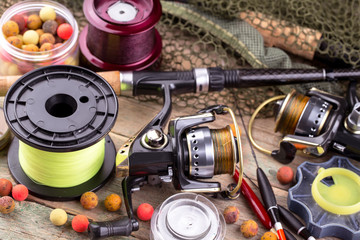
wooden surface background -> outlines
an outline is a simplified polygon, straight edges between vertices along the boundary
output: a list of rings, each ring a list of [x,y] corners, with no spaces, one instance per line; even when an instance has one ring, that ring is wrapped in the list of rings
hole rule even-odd
[[[0,214],[0,239],[55,239],[59,240],[70,239],[88,239],[87,233],[77,233],[71,229],[71,220],[75,214],[85,214],[90,220],[99,221],[112,220],[126,214],[124,204],[118,212],[107,212],[102,202],[108,194],[113,193],[122,194],[121,179],[114,178],[98,191],[99,203],[94,210],[84,210],[78,201],[60,202],[46,201],[30,195],[26,201],[16,203],[16,209],[10,214],[6,215]],[[110,135],[116,146],[117,150],[129,137],[134,135],[141,127],[148,123],[157,112],[161,109],[160,105],[149,102],[141,102],[132,98],[119,97],[119,114],[116,125],[111,131]],[[244,220],[253,219],[259,224],[259,232],[253,239],[259,239],[266,230],[257,219],[242,196],[238,199],[231,201],[209,198],[222,213],[227,205],[236,205],[240,210],[240,219],[234,224],[227,224],[225,240],[245,239],[240,232],[240,225]],[[146,185],[133,194],[133,203],[135,210],[142,202],[147,202],[156,207],[169,197],[177,192],[170,183],[157,186]],[[281,185],[276,179],[276,172],[282,164],[261,153],[256,151],[261,166],[269,178],[272,184],[279,204],[286,206],[287,190],[291,185]],[[269,149],[276,149],[281,136],[273,133],[274,125],[274,119],[257,119],[255,123],[254,132],[255,139],[265,147]],[[256,167],[249,149],[249,144],[243,134],[242,139],[244,150],[244,165],[246,174],[255,181]],[[50,212],[55,208],[61,208],[67,211],[69,217],[68,221],[64,226],[56,227],[49,220]],[[140,230],[132,233],[130,237],[114,237],[109,239],[149,239],[150,222],[140,222]],[[7,165],[7,149],[0,152],[0,178],[8,178],[15,184],[9,172]],[[289,165],[295,172],[298,165],[305,161],[321,162],[330,159],[331,153],[324,157],[315,159],[308,156],[299,156]],[[172,117],[182,116],[196,113],[193,109],[179,108],[174,107]],[[220,128],[230,123],[230,117],[222,116],[210,125],[214,128]],[[228,174],[214,178],[222,182],[222,186],[226,187],[233,180]],[[359,162],[352,161],[359,168]],[[254,191],[259,196],[260,192]],[[248,116],[244,120],[248,122]],[[253,189],[253,185],[249,183]],[[325,238],[328,240],[333,238]]]

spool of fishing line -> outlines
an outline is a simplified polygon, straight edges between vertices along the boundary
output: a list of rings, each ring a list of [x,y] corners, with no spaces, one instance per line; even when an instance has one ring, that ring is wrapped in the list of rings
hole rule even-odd
[[[200,195],[192,193],[179,193],[170,197],[154,210],[151,220],[151,227],[150,240],[198,240],[202,239],[215,240],[220,240],[224,239],[226,231],[226,224],[223,216],[217,209],[213,203],[206,198]]]
[[[162,47],[162,43],[160,35],[154,26],[159,21],[162,12],[161,5],[159,0],[127,0],[123,1],[113,0],[85,0],[83,6],[84,13],[89,23],[82,31],[79,38],[82,55],[82,63],[95,70],[103,69],[106,70],[141,70],[149,67],[157,60],[160,55]]]
[[[59,65],[41,68],[28,73],[17,80],[9,90],[5,98],[4,111],[7,123],[16,137],[11,144],[8,155],[8,163],[10,171],[16,181],[26,186],[33,195],[52,200],[69,200],[79,197],[83,192],[96,190],[106,183],[114,171],[116,150],[113,143],[107,135],[116,121],[118,106],[116,94],[106,80],[93,72],[80,67]]]

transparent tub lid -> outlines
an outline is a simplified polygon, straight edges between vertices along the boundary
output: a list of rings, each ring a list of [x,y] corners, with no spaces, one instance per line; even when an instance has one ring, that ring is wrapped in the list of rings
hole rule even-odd
[[[223,239],[225,235],[225,222],[223,216],[218,211],[216,207],[206,198],[198,194],[186,193],[179,193],[169,198],[164,202],[155,210],[151,220],[151,239],[178,240],[198,240],[202,239],[213,240]]]

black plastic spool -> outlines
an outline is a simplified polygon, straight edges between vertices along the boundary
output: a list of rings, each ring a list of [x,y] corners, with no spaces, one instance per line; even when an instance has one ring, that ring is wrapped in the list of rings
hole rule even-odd
[[[40,68],[25,74],[14,83],[7,93],[5,98],[4,111],[6,120],[16,137],[11,144],[8,155],[8,163],[10,171],[16,181],[28,187],[31,194],[48,200],[70,200],[80,197],[85,191],[95,191],[106,183],[114,173],[116,150],[111,138],[107,135],[115,123],[118,109],[117,95],[107,81],[92,71],[80,67],[60,65]],[[23,142],[37,149],[52,152],[71,152],[89,147],[105,138],[105,155],[103,165],[96,175],[86,182],[77,186],[66,188],[55,188],[37,184],[26,175],[20,166],[18,154],[19,139]]]

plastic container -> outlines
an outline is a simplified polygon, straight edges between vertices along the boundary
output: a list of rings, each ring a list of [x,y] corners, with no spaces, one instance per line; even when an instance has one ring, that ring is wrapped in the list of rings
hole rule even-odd
[[[73,30],[72,36],[60,46],[49,51],[37,52],[33,52],[25,51],[12,45],[8,42],[3,34],[0,34],[0,76],[11,75],[20,75],[40,67],[51,65],[78,65],[79,59],[78,37],[79,33],[78,24],[70,11],[62,5],[56,2],[50,1],[23,1],[13,5],[5,11],[0,20],[0,25],[1,27],[15,15],[19,15],[28,16],[32,14],[39,14],[40,10],[45,6],[52,7],[55,11],[57,16],[61,17],[72,26]]]
[[[288,208],[302,218],[306,224],[307,228],[314,237],[321,238],[330,236],[348,240],[356,240],[360,239],[359,207],[360,203],[359,184],[360,186],[360,169],[355,167],[347,158],[335,156],[326,162],[319,163],[303,162],[297,169],[297,184],[289,189],[288,202]]]
[[[213,203],[206,198],[200,195],[192,193],[180,193],[174,195],[163,202],[160,206],[156,208],[151,219],[151,231],[150,240],[198,240],[202,239],[211,240],[220,240],[225,238],[226,227],[224,217],[219,212]]]

